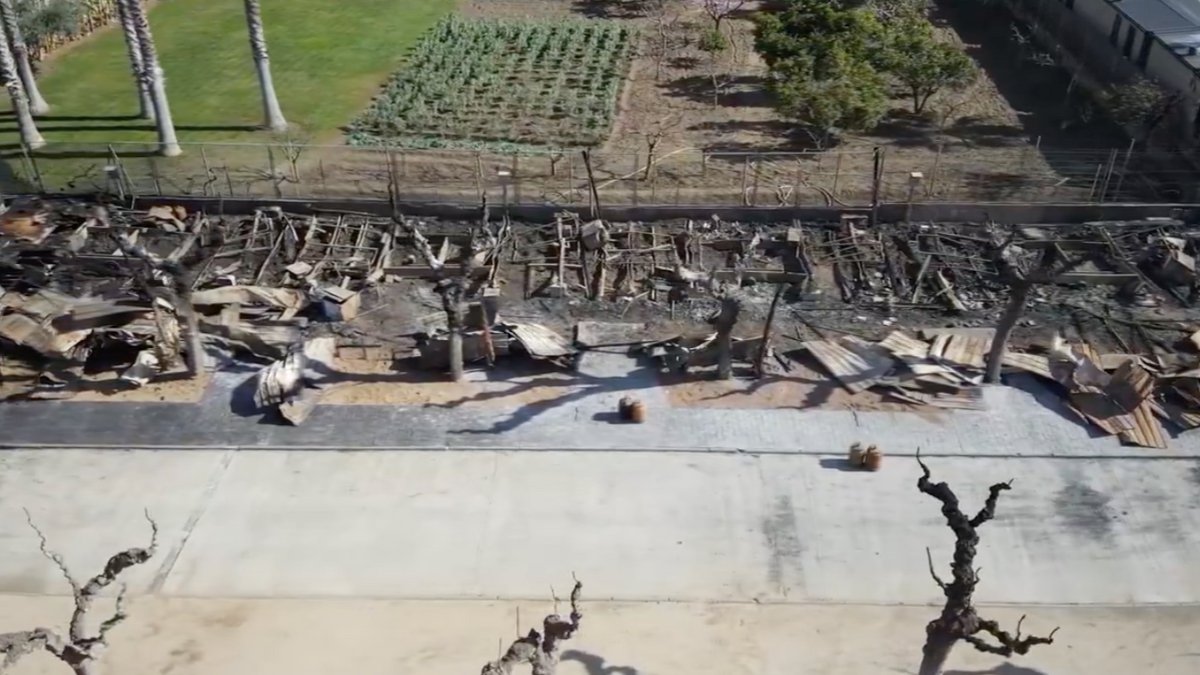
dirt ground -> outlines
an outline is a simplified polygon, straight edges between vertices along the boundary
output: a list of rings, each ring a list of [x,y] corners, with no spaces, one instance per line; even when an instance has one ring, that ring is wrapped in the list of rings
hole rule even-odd
[[[469,381],[461,383],[448,382],[446,374],[435,371],[418,369],[403,362],[389,360],[350,360],[339,357],[335,364],[339,376],[334,380],[340,383],[322,399],[322,404],[353,405],[384,405],[450,407],[519,407],[552,404],[582,389],[583,385],[568,370],[545,368],[518,362],[503,363],[495,370],[472,370],[468,373]]]
[[[549,600],[478,602],[328,599],[215,599],[148,596],[131,599],[128,621],[111,632],[112,647],[101,660],[104,671],[131,675],[320,675],[343,671],[363,675],[406,673],[446,675],[478,671],[510,638],[518,620],[524,630],[554,608]],[[583,629],[565,646],[560,675],[724,675],[753,672],[762,675],[850,675],[916,672],[922,625],[934,615],[929,607],[782,604],[616,603],[585,599]],[[948,672],[978,675],[1123,675],[1140,672],[1174,675],[1195,673],[1194,636],[1200,620],[1194,607],[1128,608],[1122,607],[990,607],[988,616],[1010,627],[1026,612],[1029,625],[1064,626],[1055,643],[1009,661],[968,648],[954,651]],[[68,599],[30,596],[5,596],[0,621],[3,630],[27,630],[32,625],[64,626],[70,611]],[[66,668],[42,651],[22,659],[10,675],[54,675]]]
[[[209,376],[206,372],[195,378],[176,377],[150,382],[140,387],[119,379],[120,370],[85,374],[79,382],[63,387],[62,394],[74,401],[90,402],[137,403],[156,402],[179,403],[196,403],[202,399],[209,382]],[[39,375],[39,369],[27,367],[20,362],[7,358],[0,365],[0,401],[26,394],[31,384]]]
[[[907,199],[909,174],[920,171],[925,177],[917,198],[968,201],[1079,201],[1099,190],[1097,172],[1107,175],[1113,148],[1125,149],[1127,140],[1119,130],[1101,123],[1075,124],[1065,98],[1047,93],[1065,91],[1070,77],[1058,67],[1037,65],[1013,38],[1012,17],[1000,6],[962,8],[949,1],[939,2],[932,16],[944,40],[962,44],[981,66],[982,78],[967,91],[935,95],[926,114],[915,116],[903,91],[893,91],[892,111],[878,128],[867,134],[846,136],[837,148],[817,153],[804,133],[777,113],[765,89],[766,68],[753,49],[753,1],[726,22],[732,47],[716,66],[723,84],[714,103],[709,62],[693,43],[708,20],[696,3],[679,2],[670,12],[671,33],[680,43],[659,60],[652,46],[658,19],[622,11],[613,3],[572,0],[473,0],[461,9],[466,16],[486,18],[542,18],[589,17],[634,23],[643,29],[643,48],[632,64],[610,140],[592,154],[603,200],[702,203],[746,201],[761,205],[788,203],[862,204],[870,198],[875,147],[884,151],[882,196],[886,201]],[[405,152],[400,178],[409,190],[450,195],[496,190],[491,170],[510,170],[516,183],[514,200],[586,203],[585,170],[578,160],[530,156],[513,163],[510,157],[451,152]],[[386,163],[370,153],[330,150],[323,161],[352,176],[356,194],[378,193],[386,183]],[[666,131],[656,152],[656,170],[646,177],[646,135]]]

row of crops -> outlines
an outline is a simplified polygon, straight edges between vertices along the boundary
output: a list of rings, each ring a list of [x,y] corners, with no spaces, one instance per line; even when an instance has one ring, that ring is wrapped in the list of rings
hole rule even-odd
[[[520,20],[471,20],[452,16],[430,29],[371,105],[350,126],[346,138],[351,145],[393,145],[405,147],[464,147],[511,150],[524,146],[580,147],[599,144],[607,137],[636,38],[630,28],[614,22],[578,20],[548,22]]]

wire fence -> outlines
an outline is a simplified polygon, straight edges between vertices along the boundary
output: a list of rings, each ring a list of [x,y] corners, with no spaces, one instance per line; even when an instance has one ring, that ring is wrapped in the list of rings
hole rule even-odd
[[[1187,201],[1193,199],[1194,171],[1182,169],[1169,153],[1127,148],[1104,150],[1056,150],[1034,147],[984,149],[940,146],[777,153],[711,152],[691,148],[645,152],[590,152],[590,173],[601,203],[642,205],[857,206],[890,202],[952,202],[1071,203]],[[52,144],[33,152],[19,149],[0,152],[0,187],[6,194],[88,194],[103,192],[127,196],[180,196],[309,198],[388,198],[392,183],[402,201],[473,201],[487,194],[493,203],[587,206],[592,200],[588,166],[580,152],[504,154],[470,151],[365,148],[292,144],[184,144],[182,157],[161,158],[153,144]]]

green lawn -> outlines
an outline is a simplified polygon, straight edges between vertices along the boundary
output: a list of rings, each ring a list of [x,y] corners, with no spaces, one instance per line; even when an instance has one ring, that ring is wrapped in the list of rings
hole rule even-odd
[[[363,109],[424,30],[453,10],[458,0],[263,0],[262,5],[275,83],[286,119],[319,142],[340,143],[338,130]],[[253,129],[262,122],[261,100],[249,47],[242,3],[237,0],[171,0],[154,4],[149,18],[166,77],[168,95],[180,142],[251,142],[271,140],[269,132]],[[121,33],[109,28],[51,59],[41,79],[42,92],[53,109],[39,124],[49,153],[70,143],[153,142],[153,126],[128,117],[137,115],[138,103]],[[0,121],[0,145],[8,147],[19,142],[11,116]]]

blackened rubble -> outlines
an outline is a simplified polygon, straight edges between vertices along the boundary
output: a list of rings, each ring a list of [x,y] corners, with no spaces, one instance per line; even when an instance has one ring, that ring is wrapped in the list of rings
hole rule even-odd
[[[106,375],[114,391],[197,374],[189,370],[194,332],[206,350],[274,363],[265,401],[277,406],[332,384],[354,379],[336,369],[342,350],[416,358],[416,365],[449,373],[510,358],[536,358],[570,368],[578,351],[596,347],[572,340],[578,322],[642,324],[646,331],[628,340],[630,350],[654,356],[663,370],[784,377],[796,360],[816,365],[849,391],[871,389],[915,406],[982,408],[980,385],[1000,317],[1015,319],[1000,373],[1027,372],[1048,382],[1086,419],[1131,443],[1159,447],[1165,443],[1162,426],[1200,427],[1200,336],[1197,331],[1195,258],[1200,229],[1175,218],[1030,227],[972,223],[897,223],[871,227],[864,216],[848,215],[835,222],[750,225],[724,221],[610,222],[564,212],[551,224],[513,223],[482,208],[478,219],[467,222],[335,212],[300,215],[265,206],[250,215],[210,215],[164,205],[143,211],[62,201],[9,204],[0,222],[0,392],[26,398],[66,397]],[[1008,307],[1021,280],[1031,281],[1021,307]],[[762,328],[775,296],[780,299],[771,331]]]

